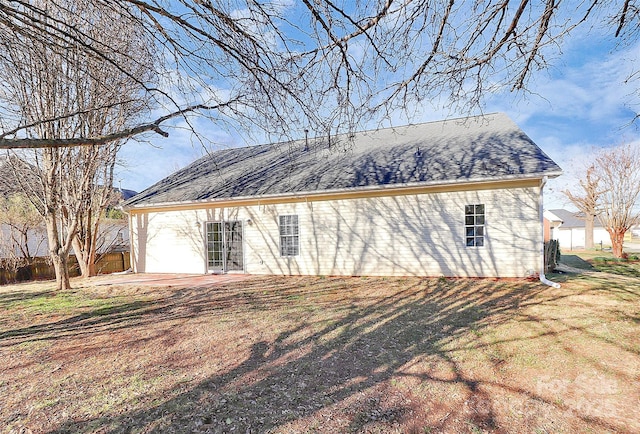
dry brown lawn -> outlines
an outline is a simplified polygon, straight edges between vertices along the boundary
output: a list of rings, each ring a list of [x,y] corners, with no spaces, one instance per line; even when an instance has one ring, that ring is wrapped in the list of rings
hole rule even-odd
[[[318,433],[366,432],[371,433],[531,433],[640,432],[640,278],[605,276],[555,276],[564,281],[561,290],[526,281],[369,278],[310,278],[258,277],[206,287],[97,286],[77,279],[74,291],[54,293],[50,282],[0,287],[0,431],[10,433],[147,433],[151,432]]]

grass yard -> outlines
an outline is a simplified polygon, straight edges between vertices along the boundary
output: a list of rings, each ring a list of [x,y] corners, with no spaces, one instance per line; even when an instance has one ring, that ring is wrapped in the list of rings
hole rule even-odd
[[[78,279],[74,291],[54,293],[50,282],[0,287],[0,430],[7,433],[130,433],[147,432],[400,433],[640,433],[640,278],[593,274],[550,276],[563,284],[561,290],[526,281],[369,278],[302,278],[262,277],[210,287],[93,286]]]
[[[632,254],[629,259],[624,260],[616,258],[609,252],[583,251],[570,252],[561,256],[561,263],[584,270],[602,272],[633,277],[640,278],[640,261],[636,253]]]
[[[640,278],[640,261],[630,261],[602,260],[598,259],[590,261],[594,269],[597,271],[621,275],[637,277]]]

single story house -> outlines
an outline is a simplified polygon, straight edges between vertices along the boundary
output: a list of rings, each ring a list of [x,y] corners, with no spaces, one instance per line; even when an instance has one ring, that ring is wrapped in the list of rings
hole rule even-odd
[[[547,178],[559,176],[562,170],[505,114],[494,114],[288,142],[219,150],[198,160],[133,197],[124,206],[130,217],[133,271],[138,272],[276,274],[281,275],[346,275],[523,277],[542,272],[543,239],[542,216],[542,190]]]
[[[554,209],[545,211],[545,218],[548,220],[550,229],[550,238],[559,241],[560,248],[565,250],[584,249],[586,233],[584,215],[579,212],[571,211],[564,209]],[[599,218],[596,217],[594,221],[593,238],[594,242],[594,246],[611,246],[611,239],[609,234],[603,226]]]

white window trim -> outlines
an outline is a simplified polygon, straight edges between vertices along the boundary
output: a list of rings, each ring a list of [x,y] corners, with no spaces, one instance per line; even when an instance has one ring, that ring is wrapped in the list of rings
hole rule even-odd
[[[464,207],[464,236],[465,246],[468,248],[483,248],[486,244],[486,208],[485,204],[469,204]],[[468,208],[473,206],[473,213],[468,213]],[[469,217],[472,217],[473,223],[467,221]],[[472,232],[469,234],[470,228]],[[481,235],[477,235],[479,231]]]
[[[300,252],[299,218],[297,214],[289,214],[287,215],[280,215],[278,218],[279,242],[280,257],[292,257],[299,256]]]

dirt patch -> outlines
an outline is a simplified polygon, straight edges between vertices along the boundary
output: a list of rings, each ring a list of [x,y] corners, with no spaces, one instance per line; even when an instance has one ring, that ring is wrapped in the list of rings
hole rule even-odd
[[[640,396],[640,281],[629,279],[622,283],[585,275],[556,277],[564,282],[560,290],[532,282],[430,279],[255,277],[235,281],[169,286],[142,285],[138,282],[87,281],[72,291],[56,294],[45,283],[0,288],[0,305],[4,313],[0,321],[0,420],[5,432],[111,433],[122,432],[369,432],[429,433],[438,432],[639,432]]]

